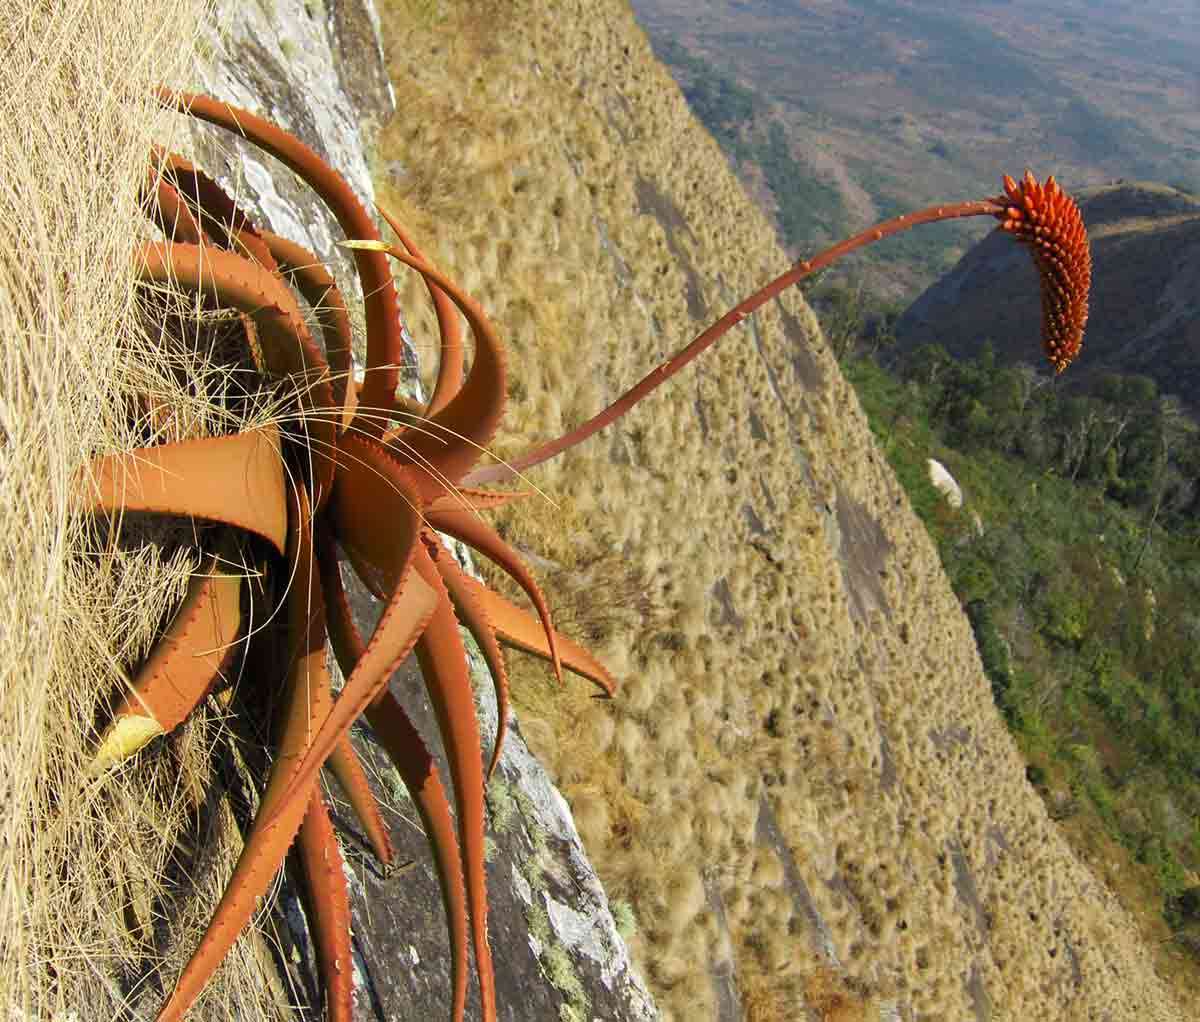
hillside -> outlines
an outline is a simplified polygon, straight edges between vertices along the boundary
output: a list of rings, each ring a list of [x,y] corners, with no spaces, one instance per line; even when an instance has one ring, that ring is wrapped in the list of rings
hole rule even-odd
[[[721,141],[729,154],[746,159],[741,173],[768,210],[780,213],[793,189],[802,192],[811,211],[777,219],[789,248],[810,252],[830,235],[850,233],[904,209],[995,192],[1001,172],[1054,172],[1069,188],[1096,185],[1118,178],[1144,178],[1200,191],[1200,119],[1195,106],[1200,20],[1195,5],[1182,0],[1153,6],[1072,0],[1049,7],[1033,0],[990,0],[950,5],[921,0],[770,0],[756,4],[726,0],[705,4],[702,14],[680,0],[634,0],[638,16],[694,103],[744,89],[753,106],[724,103],[731,125]],[[980,232],[947,226],[907,242],[866,259],[869,289],[887,298],[910,298],[948,269]],[[770,122],[780,127],[795,169],[788,179],[764,189],[758,152],[739,152],[732,142],[764,135]]]
[[[562,630],[595,650],[621,682],[612,701],[552,681],[542,663],[511,655],[515,728],[554,776],[575,817],[550,828],[540,810],[563,801],[544,783],[538,806],[512,793],[516,737],[488,797],[491,913],[503,1022],[561,1022],[620,1017],[604,998],[633,983],[615,918],[665,1020],[1184,1020],[1131,918],[1052,824],[996,707],[967,621],[923,529],[799,290],[771,303],[612,429],[529,474],[539,493],[501,509],[499,531],[535,568]],[[81,46],[22,55],[68,97],[121,82],[147,96],[138,46],[194,58],[161,72],[279,119],[386,206],[495,319],[508,350],[509,412],[493,453],[509,457],[589,416],[789,262],[767,217],[749,200],[715,141],[699,126],[623,0],[388,0],[339,4],[231,4],[169,48],[171,22],[82,20]],[[177,418],[205,421],[203,378],[135,364],[148,339],[131,328],[102,364],[89,361],[112,323],[138,317],[129,250],[149,232],[137,203],[149,133],[198,156],[264,222],[293,231],[332,263],[337,229],[289,173],[227,136],[189,144],[139,105],[109,110],[91,137],[99,152],[122,125],[117,189],[98,172],[78,197],[73,104],[51,105],[41,141],[55,161],[30,161],[17,141],[1,149],[8,181],[43,173],[27,205],[59,232],[38,290],[14,257],[5,267],[35,297],[77,281],[119,283],[75,359],[74,290],[50,317],[37,302],[6,341],[33,462],[54,439],[53,507],[32,485],[21,490],[41,532],[10,515],[5,543],[27,543],[18,616],[39,642],[13,656],[2,721],[25,816],[5,816],[4,875],[36,880],[36,902],[19,882],[5,886],[2,1007],[70,1017],[151,1018],[209,915],[255,809],[262,731],[244,736],[237,694],[203,703],[186,725],[107,776],[91,774],[94,728],[201,567],[192,521],[158,531],[142,520],[98,554],[89,537],[52,530],[70,503],[74,473],[93,451],[141,447],[144,422],[128,414],[149,378]],[[434,869],[413,809],[382,780],[389,823],[407,837],[394,873],[377,869],[336,812],[353,902],[354,956],[355,1018],[444,1017],[450,972]],[[191,1017],[256,1021],[297,1017],[321,999],[295,878],[285,877]],[[405,325],[428,383],[436,334],[423,285],[398,278]],[[77,228],[107,243],[102,273],[78,273]],[[50,322],[64,357],[23,360]],[[418,701],[422,688],[404,667],[391,684]],[[606,893],[579,860],[576,825]],[[101,435],[92,407],[126,430]],[[264,697],[261,672],[248,671],[247,690]],[[52,215],[69,193],[76,220]],[[77,63],[88,42],[106,59]],[[391,88],[378,71],[378,30]]]
[[[789,294],[592,445],[538,469],[531,479],[558,503],[534,501],[505,515],[505,535],[545,564],[548,595],[621,677],[622,693],[609,705],[556,689],[539,667],[514,666],[521,728],[555,773],[610,894],[631,904],[639,926],[632,950],[670,1018],[803,1018],[802,1003],[822,1018],[1182,1018],[1122,910],[1051,824],[995,707],[966,622],[928,539],[870,436],[856,399],[827,352],[800,294]],[[515,428],[499,440],[498,453],[511,454],[584,418],[787,262],[768,220],[750,203],[623,5],[500,3],[429,7],[393,2],[382,15],[399,115],[380,140],[380,192],[485,302],[511,342]],[[423,311],[409,321],[418,339],[432,327]],[[421,291],[410,284],[404,303],[416,309]]]
[[[1200,199],[1165,186],[1131,182],[1080,191],[1079,206],[1090,235],[1093,258],[1093,293],[1083,355],[1063,383],[1076,384],[1105,372],[1138,373],[1153,378],[1162,392],[1176,395],[1195,411],[1200,409],[1200,228]],[[940,343],[956,357],[973,357],[984,339],[991,340],[1000,362],[1030,361],[1040,331],[1038,302],[1028,300],[1037,281],[1030,265],[998,237],[990,237],[969,252],[952,271],[922,294],[906,311],[896,326],[899,352],[926,343]]]

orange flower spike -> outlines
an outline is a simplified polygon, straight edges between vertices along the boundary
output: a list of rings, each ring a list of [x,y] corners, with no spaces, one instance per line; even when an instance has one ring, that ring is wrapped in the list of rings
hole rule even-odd
[[[1061,188],[1052,176],[1041,186],[1027,169],[1020,184],[1005,175],[1004,186],[1008,203],[1000,196],[996,201],[1004,206],[995,214],[1001,229],[1030,248],[1039,277],[1042,293],[1044,350],[1056,373],[1062,373],[1079,354],[1088,315],[1088,297],[1091,279],[1091,258],[1086,231],[1077,205]]]

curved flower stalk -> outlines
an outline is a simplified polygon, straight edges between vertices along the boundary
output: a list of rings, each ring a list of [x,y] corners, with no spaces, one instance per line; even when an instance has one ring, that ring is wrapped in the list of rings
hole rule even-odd
[[[611,423],[780,290],[853,249],[922,222],[985,213],[1033,249],[1043,282],[1047,353],[1059,372],[1079,350],[1091,264],[1077,209],[1053,182],[1006,179],[1006,195],[891,220],[795,267],[738,306],[591,421],[505,467],[478,469],[476,463],[502,420],[507,391],[504,349],[482,309],[428,259],[387,214],[402,246],[387,246],[344,180],[302,142],[261,118],[217,101],[163,90],[160,101],[238,133],[284,162],[321,196],[349,236],[367,303],[367,367],[361,391],[351,383],[350,328],[342,295],[311,252],[255,227],[213,181],[176,156],[156,154],[144,205],[168,239],[136,254],[143,280],[172,283],[241,314],[247,346],[265,380],[287,384],[295,394],[295,413],[268,427],[229,436],[167,444],[98,460],[78,488],[80,501],[97,515],[136,510],[220,523],[218,548],[207,555],[212,577],[195,581],[182,608],[119,705],[96,754],[96,769],[105,769],[179,724],[210,691],[237,644],[259,666],[254,683],[284,693],[261,803],[231,880],[198,947],[157,1019],[182,1020],[243,928],[294,844],[307,884],[329,1019],[350,1020],[349,920],[339,848],[316,776],[326,761],[346,791],[376,853],[386,864],[393,856],[387,833],[347,735],[357,717],[365,714],[409,789],[425,824],[443,896],[452,953],[451,1020],[465,1016],[469,945],[474,955],[484,1022],[496,1019],[483,852],[484,763],[459,621],[478,639],[495,685],[500,722],[487,773],[498,764],[507,715],[508,683],[500,644],[515,646],[593,681],[606,696],[615,691],[613,678],[586,650],[557,634],[537,583],[515,554],[479,514],[521,494],[492,494],[472,487],[540,463]],[[410,403],[396,395],[401,330],[388,256],[423,276],[438,315],[442,357],[427,419],[414,421]],[[242,636],[242,581],[217,569],[218,553],[235,544],[258,546],[253,558],[276,577],[287,638],[280,650],[257,628]],[[387,685],[394,670],[411,651],[416,653],[445,749],[457,811],[456,821],[433,758]],[[456,536],[501,566],[522,586],[537,613],[531,614],[487,589],[460,569],[436,530]],[[348,609],[338,550],[382,607],[372,635],[360,635]],[[347,681],[335,700],[325,670],[326,643],[332,645]],[[474,362],[464,375],[460,314],[474,335]],[[319,318],[321,345],[309,332],[292,287]]]
[[[1004,175],[1005,194],[978,201],[935,206],[879,223],[795,265],[725,314],[676,354],[658,366],[606,408],[581,425],[508,462],[475,470],[462,481],[466,487],[508,480],[578,444],[614,422],[724,336],[726,332],[790,286],[852,252],[918,225],[956,218],[987,215],[1000,221],[999,228],[1031,248],[1041,283],[1044,351],[1056,373],[1062,373],[1079,353],[1086,324],[1091,277],[1091,260],[1086,231],[1078,207],[1051,176],[1041,186],[1028,169],[1019,183]]]

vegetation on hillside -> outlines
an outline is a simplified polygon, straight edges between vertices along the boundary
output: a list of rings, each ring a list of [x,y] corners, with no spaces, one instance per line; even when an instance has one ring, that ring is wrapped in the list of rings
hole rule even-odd
[[[944,567],[972,625],[996,702],[1029,763],[1028,775],[1080,851],[1159,939],[1184,948],[1200,963],[1200,799],[1196,784],[1200,761],[1200,551],[1200,432],[1146,376],[1105,375],[1085,394],[1065,389],[1026,366],[998,367],[988,346],[973,361],[955,362],[937,345],[913,351],[894,376],[869,357],[843,361],[879,441],[938,547]],[[951,509],[928,481],[928,457],[942,461],[963,487],[963,508]]]
[[[726,990],[751,1018],[793,1018],[800,1003],[828,1016],[900,1014],[966,1018],[983,988],[995,1014],[1015,1018],[1103,1009],[1130,1016],[1168,1002],[1129,923],[1048,824],[993,710],[970,640],[923,529],[907,511],[796,289],[789,289],[592,447],[536,468],[533,480],[556,500],[511,503],[497,515],[505,540],[546,564],[539,574],[558,622],[588,644],[622,680],[619,698],[604,703],[558,685],[516,655],[508,663],[523,734],[559,784],[609,896],[627,902],[637,919],[630,950],[667,1018],[715,1018]],[[785,262],[715,146],[709,145],[620,4],[557,8],[505,1],[488,20],[476,4],[441,5],[447,20],[427,32],[398,7],[383,18],[399,115],[380,140],[381,166],[403,161],[379,188],[384,202],[430,238],[429,258],[460,271],[510,342],[510,371],[525,387],[495,451],[506,460],[585,419],[718,313]],[[401,296],[413,337],[437,335],[418,281]],[[797,463],[796,436],[812,472],[841,484],[815,494]],[[843,540],[859,524],[881,539],[878,549]],[[1084,979],[1051,989],[1069,959]],[[884,559],[913,566],[912,576],[879,571]],[[974,739],[932,747],[928,731]],[[955,875],[971,892],[974,908],[955,894]],[[855,623],[863,607],[872,624],[869,635]],[[851,519],[829,515],[835,499]],[[1054,934],[1042,910],[1055,906]]]
[[[764,196],[743,155],[733,150],[695,97],[702,72],[734,80],[756,102],[756,126],[766,117],[781,125],[799,167],[796,179],[803,190],[813,178],[833,189],[852,229],[964,188],[968,193],[989,186],[997,164],[1047,168],[1076,188],[1118,178],[1162,180],[1194,193],[1200,183],[1199,153],[1190,141],[1197,127],[1186,53],[1193,52],[1200,25],[1193,6],[1173,1],[1170,13],[1110,5],[1081,20],[1076,2],[1061,10],[1014,0],[997,20],[990,5],[934,5],[925,0],[860,0],[853,4],[746,4],[723,0],[707,5],[702,20],[678,0],[634,0],[635,9],[662,59],[685,90],[693,110],[719,141],[759,201]],[[948,226],[903,240],[883,259],[868,259],[863,269],[873,291],[895,298],[911,297],[938,278],[978,236],[965,226]],[[780,216],[781,236],[792,245]],[[774,200],[788,202],[773,185]]]

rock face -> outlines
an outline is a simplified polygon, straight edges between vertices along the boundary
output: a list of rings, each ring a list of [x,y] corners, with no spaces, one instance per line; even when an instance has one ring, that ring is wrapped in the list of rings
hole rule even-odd
[[[1158,979],[1126,916],[1049,821],[992,701],[965,616],[800,295],[793,291],[765,308],[613,428],[529,475],[556,503],[530,499],[503,515],[507,539],[549,562],[543,580],[564,627],[590,643],[623,685],[611,704],[547,687],[543,670],[510,660],[524,735],[560,784],[606,889],[632,906],[639,925],[630,946],[667,1018],[1176,1019],[1184,1017]],[[381,6],[382,33],[400,116],[379,136],[379,191],[489,310],[509,343],[513,408],[497,452],[509,456],[590,416],[787,264],[767,224],[739,187],[716,146],[699,128],[622,2],[460,1],[417,16],[410,5]],[[426,321],[415,283],[401,293],[416,337]]]
[[[1090,315],[1081,356],[1064,382],[1071,384],[1103,371],[1144,374],[1154,378],[1164,392],[1177,394],[1194,409],[1200,407],[1200,217],[1200,200],[1163,185],[1123,183],[1079,192],[1079,206],[1090,236],[1094,266]],[[939,343],[958,358],[973,358],[983,341],[990,340],[1002,362],[1024,361],[1041,366],[1039,285],[1027,252],[995,233],[968,251],[956,267],[914,301],[897,325],[898,350],[903,351],[925,343]]]
[[[604,891],[582,848],[567,805],[528,750],[515,722],[489,793],[493,856],[489,863],[490,922],[500,1018],[512,1022],[605,1019],[652,1022],[659,1014],[631,964]],[[226,3],[216,9],[221,41],[211,40],[215,61],[197,68],[195,82],[179,83],[267,116],[302,138],[345,176],[369,207],[374,195],[367,155],[377,129],[393,115],[393,97],[383,66],[375,9],[357,0],[327,4],[280,0],[269,7]],[[385,878],[352,825],[353,813],[335,799],[352,900],[356,1021],[447,1017],[450,986],[449,956],[441,896],[424,837],[399,777],[365,728],[354,736],[390,820],[398,861],[411,864]],[[196,160],[262,225],[301,243],[331,263],[346,296],[358,295],[348,258],[333,243],[341,237],[336,223],[311,192],[271,158],[225,133],[199,126],[193,130]],[[320,1013],[321,997],[304,905],[287,877],[268,926],[277,966],[286,973],[289,1001],[314,1018]],[[432,749],[436,747],[436,723],[414,662],[409,662],[391,682]],[[496,709],[489,678],[478,689],[485,749],[495,740]],[[364,632],[369,633],[380,611],[368,593],[355,585],[352,600]],[[260,1018],[261,1007],[242,1005],[238,1017]],[[209,1009],[213,1018],[230,1018],[225,1007]],[[475,675],[488,678],[481,660]],[[409,386],[418,386],[410,365]]]
[[[556,504],[528,502],[505,517],[507,539],[541,557],[564,627],[596,648],[623,684],[617,700],[601,704],[570,686],[560,693],[513,657],[522,733],[562,787],[576,823],[515,734],[492,797],[491,921],[504,1018],[516,1020],[655,1018],[575,835],[577,823],[604,887],[637,918],[629,949],[665,1017],[676,1019],[1182,1019],[1122,911],[1053,827],[993,704],[965,616],[800,294],[776,300],[615,428],[535,474]],[[697,126],[624,4],[611,0],[391,3],[380,7],[381,34],[400,115],[392,121],[369,10],[362,3],[224,6],[224,51],[193,83],[278,120],[317,148],[367,196],[373,166],[380,195],[497,320],[510,346],[512,414],[497,451],[509,455],[588,416],[786,264],[767,223],[740,190],[714,143]],[[417,864],[386,882],[353,854],[359,1018],[442,1017],[448,985],[440,909],[422,844],[392,799],[396,839]],[[238,169],[266,222],[330,257],[334,230],[280,169],[226,141],[227,159],[203,144],[199,161],[229,183]],[[295,1003],[311,1013],[317,1003],[302,912],[285,885],[274,934]],[[431,334],[420,288],[407,284],[401,294],[415,349]],[[402,673],[393,683],[419,715],[420,694]],[[356,126],[374,121],[382,130],[364,145]],[[234,1017],[262,1017],[261,1008],[235,1005]]]

